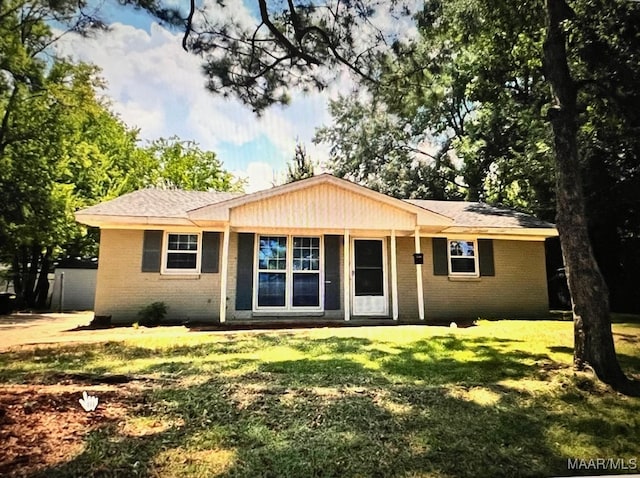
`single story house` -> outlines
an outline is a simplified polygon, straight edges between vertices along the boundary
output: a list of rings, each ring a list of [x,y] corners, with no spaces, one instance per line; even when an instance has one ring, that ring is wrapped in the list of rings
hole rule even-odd
[[[215,322],[306,318],[321,320],[384,319],[412,322],[500,317],[532,317],[548,314],[544,239],[558,235],[554,225],[515,211],[472,202],[396,199],[332,175],[325,174],[250,194],[144,189],[75,213],[79,222],[101,228],[99,263],[95,301],[95,315],[111,315],[114,322],[135,322],[138,310],[158,300],[168,305],[168,319]]]

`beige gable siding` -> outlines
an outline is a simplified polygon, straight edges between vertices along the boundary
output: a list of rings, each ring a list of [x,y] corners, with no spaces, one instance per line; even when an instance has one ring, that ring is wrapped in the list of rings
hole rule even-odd
[[[421,245],[424,254],[423,277],[425,310],[426,320],[433,319],[484,318],[535,317],[545,316],[548,312],[548,302],[545,263],[544,242],[512,241],[494,240],[494,252],[495,276],[478,278],[473,280],[452,280],[446,276],[433,276],[432,242],[430,238],[422,238]],[[402,318],[411,320],[417,317],[417,297],[415,283],[415,267],[412,263],[412,245],[407,243],[407,239],[403,238],[399,240],[398,256],[400,313]]]
[[[415,214],[373,200],[364,196],[330,184],[322,184],[272,197],[233,208],[230,213],[232,227],[287,228],[304,228],[334,230],[343,229],[375,229],[379,228],[405,230],[413,230],[416,222]]]
[[[175,276],[141,272],[142,247],[144,231],[140,230],[122,230],[102,229],[100,241],[100,253],[95,304],[95,315],[111,315],[114,322],[133,322],[138,320],[137,313],[143,307],[155,301],[164,301],[168,307],[167,319],[188,320],[213,320],[219,317],[220,274],[202,274],[194,276]]]

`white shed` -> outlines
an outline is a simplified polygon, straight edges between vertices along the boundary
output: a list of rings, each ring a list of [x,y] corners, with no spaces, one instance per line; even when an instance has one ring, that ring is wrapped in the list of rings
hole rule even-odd
[[[98,264],[96,259],[89,260],[73,258],[68,258],[61,261],[56,265],[54,283],[51,299],[51,309],[60,311],[81,310],[93,310],[95,298],[97,271]]]

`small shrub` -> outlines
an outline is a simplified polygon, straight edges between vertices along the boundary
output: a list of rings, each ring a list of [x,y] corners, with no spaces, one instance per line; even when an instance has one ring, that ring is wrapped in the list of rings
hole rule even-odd
[[[139,318],[140,318],[138,322],[140,326],[151,327],[155,327],[159,325],[161,321],[167,313],[167,305],[163,302],[155,302],[148,305],[141,309],[138,313]]]

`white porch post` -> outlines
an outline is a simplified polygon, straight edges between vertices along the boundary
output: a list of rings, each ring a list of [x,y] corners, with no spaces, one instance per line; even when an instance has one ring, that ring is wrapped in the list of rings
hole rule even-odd
[[[229,252],[230,232],[230,224],[227,222],[223,235],[222,260],[220,275],[221,273],[220,282],[220,309],[219,313],[220,319],[220,323],[224,323],[226,320],[226,306],[227,284]]]
[[[396,235],[395,230],[391,230],[391,270],[392,292],[392,314],[393,320],[398,320],[399,313],[398,298],[397,254],[396,247]]]
[[[343,257],[343,273],[344,279],[343,283],[344,309],[344,321],[350,321],[350,307],[351,291],[350,280],[351,276],[350,269],[350,241],[349,230],[345,228],[344,234]]]
[[[422,264],[416,264],[416,277],[417,289],[418,305],[419,319],[423,321],[425,317],[424,306],[424,294],[422,276]],[[420,233],[419,228],[420,227],[416,226],[415,231],[415,252],[420,254],[421,250],[420,239]]]

